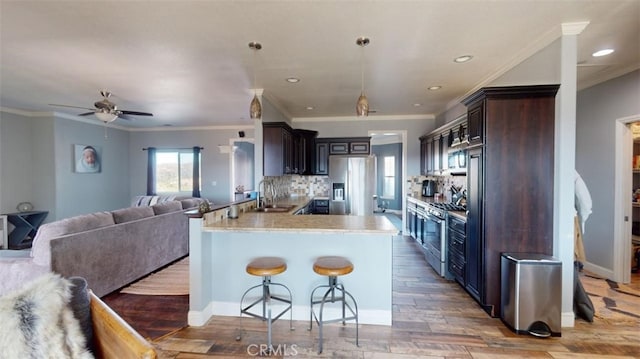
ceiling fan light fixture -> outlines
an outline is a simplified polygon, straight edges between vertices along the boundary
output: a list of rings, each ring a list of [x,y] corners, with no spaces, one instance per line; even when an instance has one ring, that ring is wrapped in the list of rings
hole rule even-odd
[[[262,48],[261,44],[257,42],[250,42],[247,46],[254,51],[254,96],[250,104],[250,119],[261,119],[262,113],[262,107],[256,91],[256,62],[255,60],[257,52]]]
[[[117,119],[118,115],[113,113],[107,112],[97,111],[96,110],[95,115],[99,120],[103,122],[108,123],[112,122]]]
[[[358,117],[368,116],[369,112],[369,103],[364,91],[364,47],[370,43],[370,39],[366,37],[360,37],[356,39],[356,44],[361,47],[362,51],[361,52],[361,93],[357,101],[356,108],[356,113]]]

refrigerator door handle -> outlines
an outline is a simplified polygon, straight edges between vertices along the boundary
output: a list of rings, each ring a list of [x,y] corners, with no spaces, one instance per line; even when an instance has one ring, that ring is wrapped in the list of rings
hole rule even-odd
[[[344,195],[345,203],[345,214],[350,215],[351,213],[351,196],[350,198],[351,193],[350,172],[348,168],[347,167],[347,171],[345,181],[345,191]]]

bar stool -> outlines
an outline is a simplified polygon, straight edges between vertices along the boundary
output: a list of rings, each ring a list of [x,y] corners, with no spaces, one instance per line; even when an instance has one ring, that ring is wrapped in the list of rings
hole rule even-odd
[[[290,330],[293,330],[292,321],[292,294],[288,287],[282,284],[271,282],[271,276],[283,273],[287,268],[286,262],[282,258],[276,257],[259,257],[252,260],[246,267],[246,272],[251,275],[258,276],[262,276],[262,283],[248,289],[243,295],[240,302],[240,333],[236,338],[237,342],[241,339],[242,331],[242,315],[244,314],[267,321],[268,333],[268,349],[272,350],[272,323],[278,319],[288,311],[290,312]],[[262,288],[262,296],[245,307],[243,307],[244,300],[248,293],[258,288]],[[271,300],[275,300],[287,304],[286,308],[272,318]],[[288,293],[288,298],[271,294],[271,286],[279,286],[285,289]],[[251,313],[250,309],[262,302],[262,314]]]
[[[318,354],[322,353],[323,347],[323,324],[342,321],[344,326],[347,320],[356,320],[356,345],[359,346],[358,331],[358,313],[357,304],[353,296],[345,290],[343,284],[337,282],[337,276],[349,274],[353,271],[354,267],[350,261],[344,257],[336,256],[328,256],[318,258],[313,265],[313,271],[320,275],[328,276],[329,285],[320,285],[314,288],[311,293],[311,298],[310,323],[309,330],[311,330],[314,318],[319,328],[319,349]],[[342,317],[335,319],[323,319],[323,311],[325,303],[332,303],[337,302],[341,302],[342,306]],[[314,300],[315,292],[321,288],[328,288],[321,299]],[[314,305],[320,304],[318,317],[314,311]],[[352,301],[353,307],[346,301],[347,297]],[[346,317],[346,309],[349,309],[350,316]],[[341,295],[336,295],[336,291],[341,292]]]

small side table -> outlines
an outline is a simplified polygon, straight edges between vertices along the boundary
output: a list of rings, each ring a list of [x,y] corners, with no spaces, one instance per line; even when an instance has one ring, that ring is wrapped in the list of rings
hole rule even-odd
[[[14,225],[14,229],[8,234],[8,249],[22,249],[31,247],[31,244],[35,236],[38,229],[48,215],[48,211],[31,211],[27,212],[12,213],[6,214],[8,222]]]

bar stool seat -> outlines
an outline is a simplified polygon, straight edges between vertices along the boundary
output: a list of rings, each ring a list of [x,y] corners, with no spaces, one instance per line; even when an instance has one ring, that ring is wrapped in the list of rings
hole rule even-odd
[[[271,276],[280,274],[286,271],[287,267],[285,260],[278,257],[259,257],[252,260],[246,267],[246,272],[251,275],[262,277],[262,283],[249,288],[243,295],[240,302],[240,333],[235,339],[240,341],[242,333],[242,318],[243,314],[267,321],[268,333],[268,349],[272,351],[272,324],[289,310],[290,316],[290,330],[293,330],[292,321],[292,294],[288,287],[280,283],[271,282]],[[243,306],[245,298],[250,292],[258,288],[262,288],[262,296],[246,306]],[[271,300],[279,301],[286,304],[286,307],[274,317],[272,317]],[[288,297],[271,294],[271,286],[276,286],[284,288],[288,293]],[[260,314],[253,313],[250,309],[262,302],[262,309]]]
[[[329,280],[328,285],[320,285],[314,288],[311,293],[310,304],[310,323],[309,330],[311,330],[314,319],[318,325],[319,331],[319,347],[318,354],[322,353],[323,347],[323,324],[328,323],[341,321],[345,326],[347,320],[355,320],[356,324],[356,345],[359,346],[358,329],[358,314],[357,303],[352,295],[344,289],[343,284],[337,282],[337,277],[351,273],[354,269],[353,263],[344,257],[338,256],[326,256],[317,258],[313,266],[314,272],[320,275],[327,276]],[[341,303],[342,309],[342,314],[340,318],[332,319],[323,319],[323,310],[326,303],[334,303],[336,302]],[[314,299],[316,290],[322,288],[327,289],[321,299]],[[314,309],[314,305],[320,304],[319,311],[317,317]],[[350,313],[349,317],[346,314],[346,308]],[[351,300],[352,307],[346,298]],[[337,291],[340,295],[335,295]]]

